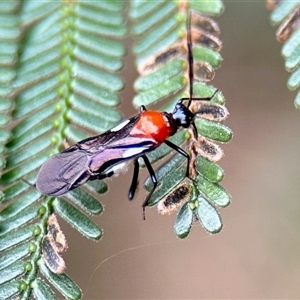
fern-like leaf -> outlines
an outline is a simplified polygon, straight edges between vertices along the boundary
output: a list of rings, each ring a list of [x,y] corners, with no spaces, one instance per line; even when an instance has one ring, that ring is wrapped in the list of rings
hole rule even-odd
[[[78,189],[61,198],[55,198],[42,195],[33,186],[38,170],[50,155],[63,149],[64,144],[76,142],[91,135],[104,132],[121,120],[121,114],[115,109],[120,102],[118,93],[123,87],[123,82],[116,73],[122,67],[125,48],[117,39],[123,36],[126,32],[122,17],[123,1],[66,2],[52,1],[33,1],[5,2],[0,3],[0,38],[4,43],[0,50],[1,79],[0,84],[1,93],[0,110],[0,168],[2,172],[0,183],[3,193],[0,198],[4,208],[0,214],[0,274],[0,299],[6,299],[17,295],[21,298],[28,299],[33,295],[37,299],[55,299],[55,289],[68,299],[78,299],[82,296],[80,289],[65,273],[55,274],[49,270],[50,265],[47,261],[46,235],[52,246],[54,237],[49,233],[49,217],[55,212],[86,237],[96,240],[102,236],[101,230],[87,215],[102,213],[102,206],[94,196],[95,192],[104,193],[107,189],[106,183],[100,181],[85,185],[82,189]],[[54,246],[53,251],[60,252]]]
[[[3,42],[0,48],[0,98],[1,96],[0,105],[0,173],[5,166],[5,159],[3,154],[4,150],[4,147],[10,136],[10,130],[6,129],[6,125],[11,121],[11,117],[9,113],[13,106],[13,103],[9,96],[12,91],[11,85],[16,75],[15,67],[18,54],[19,47],[18,41],[22,32],[19,27],[19,21],[18,8],[20,4],[16,1],[11,3],[5,2],[0,3],[0,38]]]
[[[230,128],[218,123],[226,118],[228,112],[224,106],[225,100],[220,91],[214,94],[217,88],[204,84],[214,78],[214,70],[220,66],[222,59],[218,51],[223,47],[219,37],[219,29],[217,23],[210,17],[218,15],[223,11],[223,3],[218,0],[209,1],[155,1],[151,2],[137,1],[132,1],[130,15],[134,22],[133,33],[137,35],[137,41],[134,47],[137,69],[141,76],[135,81],[135,88],[138,93],[133,101],[135,106],[154,104],[170,96],[176,94],[174,98],[163,106],[161,110],[172,111],[176,102],[182,97],[182,92],[188,89],[189,78],[187,70],[188,66],[186,37],[188,28],[186,21],[191,11],[191,32],[193,44],[194,73],[196,80],[201,82],[194,83],[194,97],[208,97],[215,95],[206,109],[223,112],[224,116],[219,118],[215,115],[205,114],[204,103],[192,105],[192,109],[199,112],[195,124],[199,133],[198,142],[192,141],[190,131],[182,130],[169,139],[178,146],[188,141],[188,146],[192,159],[191,170],[195,179],[194,183],[186,179],[186,162],[180,155],[176,154],[160,167],[156,171],[160,185],[149,200],[148,205],[158,204],[158,210],[162,213],[169,213],[181,206],[174,228],[177,235],[181,238],[187,237],[194,217],[199,219],[205,229],[212,233],[219,232],[223,225],[215,206],[224,207],[230,203],[230,196],[219,184],[224,175],[223,170],[214,163],[222,157],[223,152],[214,142],[226,143],[233,137]],[[173,150],[167,146],[163,145],[148,155],[151,162],[155,162],[163,158]],[[146,190],[151,190],[152,183],[149,177],[145,183]],[[203,105],[201,113],[198,105]],[[183,205],[186,200],[190,202]]]
[[[267,7],[272,10],[271,19],[272,25],[279,25],[276,34],[277,40],[284,43],[281,53],[285,60],[285,67],[287,71],[292,73],[288,80],[287,86],[291,90],[295,90],[299,88],[300,82],[300,26],[300,1],[281,1],[283,2],[272,1],[268,0],[267,3]],[[298,92],[294,102],[296,108],[300,108],[300,92]]]
[[[51,223],[55,212],[85,237],[96,240],[101,237],[102,231],[88,216],[102,213],[102,207],[95,197],[95,193],[106,193],[107,185],[101,181],[90,182],[60,198],[44,196],[34,188],[37,172],[49,156],[62,150],[69,144],[108,130],[121,120],[121,115],[116,109],[120,102],[118,93],[124,86],[116,72],[122,67],[125,48],[118,40],[127,32],[122,17],[124,1],[42,1],[27,0],[0,2],[0,39],[3,43],[0,48],[0,154],[1,188],[0,201],[3,208],[0,214],[0,299],[19,298],[56,299],[56,291],[67,299],[80,299],[81,290],[64,271],[65,267],[58,244],[62,241],[50,230],[54,226],[57,233],[59,225]],[[194,143],[189,131],[181,130],[169,140],[179,145],[186,144],[191,154],[191,172],[196,181],[187,180],[185,160],[176,153],[157,170],[157,177],[162,184],[150,200],[149,205],[159,204],[160,212],[167,213],[180,206],[174,229],[177,236],[184,239],[188,234],[196,217],[207,231],[215,233],[221,230],[222,222],[216,206],[224,207],[230,203],[230,195],[219,185],[225,174],[216,163],[224,154],[216,142],[228,142],[232,135],[230,129],[220,123],[227,115],[224,97],[220,91],[215,93],[216,88],[205,84],[212,79],[222,60],[219,52],[221,45],[217,23],[210,17],[222,13],[223,7],[221,0],[204,1],[133,1],[129,13],[134,22],[133,33],[138,37],[134,48],[137,58],[137,68],[141,75],[134,84],[138,93],[133,101],[135,106],[153,104],[175,94],[173,99],[164,104],[163,110],[172,111],[175,104],[187,89],[188,85],[186,50],[186,21],[189,11],[193,9],[192,20],[193,53],[196,79],[203,82],[194,83],[194,97],[207,97],[214,96],[209,105],[203,103],[193,104],[191,110],[200,112],[195,124],[200,135]],[[163,158],[173,150],[163,145],[149,155],[150,162],[155,162]],[[145,185],[148,190],[151,186],[148,180]]]

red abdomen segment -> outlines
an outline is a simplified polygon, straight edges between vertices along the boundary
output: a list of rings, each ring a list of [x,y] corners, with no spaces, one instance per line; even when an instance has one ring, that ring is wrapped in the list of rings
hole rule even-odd
[[[170,123],[165,113],[157,111],[152,111],[149,110],[141,112],[140,120],[136,124],[132,129],[130,133],[131,136],[149,138],[153,138],[156,142],[160,143],[164,142],[167,138],[175,133],[176,129]]]

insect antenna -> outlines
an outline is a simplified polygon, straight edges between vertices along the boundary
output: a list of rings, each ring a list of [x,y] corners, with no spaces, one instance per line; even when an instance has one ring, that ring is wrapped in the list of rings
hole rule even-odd
[[[180,99],[180,101],[188,100],[187,108],[188,107],[189,108],[191,104],[192,100],[206,100],[208,101],[212,99],[218,91],[218,89],[214,92],[212,96],[208,97],[193,97],[193,93],[194,73],[194,62],[192,50],[193,48],[192,40],[191,25],[192,13],[190,10],[189,15],[187,21],[187,48],[188,52],[187,54],[188,66],[189,86],[189,97],[183,98]]]
[[[188,54],[187,52],[188,58],[188,65],[189,85],[189,94],[188,103],[187,107],[189,108],[191,104],[191,102],[193,98],[193,88],[194,72],[194,68],[193,70],[194,65],[192,49],[193,45],[192,47],[191,28],[191,12],[190,10],[187,22],[187,44]]]

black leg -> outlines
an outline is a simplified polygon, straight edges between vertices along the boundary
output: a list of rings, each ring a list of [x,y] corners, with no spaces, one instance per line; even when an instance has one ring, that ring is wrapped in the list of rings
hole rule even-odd
[[[188,153],[187,153],[181,148],[175,144],[174,144],[171,142],[167,140],[166,139],[164,143],[174,150],[181,154],[182,155],[187,159],[187,166],[186,177],[190,178],[189,177],[189,173],[190,157]]]
[[[142,205],[143,211],[143,218],[145,221],[145,207],[146,207],[148,202],[155,190],[157,186],[158,182],[154,171],[148,159],[144,154],[142,157],[148,170],[150,176],[153,184],[153,188],[152,189],[146,198]]]
[[[36,183],[32,184],[26,180],[25,179],[21,179],[21,181],[22,181],[31,187],[36,188]]]
[[[192,50],[193,46],[192,44],[191,29],[191,12],[188,17],[187,32],[187,39],[188,59],[188,64],[189,82],[189,98],[186,100],[189,100],[187,107],[189,108],[190,105],[193,98],[193,92],[194,74],[193,70],[194,66],[194,63]]]
[[[143,105],[141,105],[140,110],[140,112],[146,111],[147,110],[145,106]]]
[[[189,71],[189,88],[190,96],[188,99],[189,101],[187,107],[190,107],[193,97],[193,93],[194,75],[194,67],[193,48],[191,32],[191,14],[189,17],[188,31],[187,34],[187,43],[188,53]]]
[[[181,103],[186,100],[201,101],[201,100],[205,101],[209,101],[214,97],[215,93],[211,96],[209,97],[205,97],[197,98],[199,97],[194,97],[190,99],[191,98],[180,98],[179,101]]]
[[[134,162],[134,171],[131,185],[129,191],[128,196],[129,200],[132,200],[134,197],[138,183],[139,168],[139,164],[137,159],[135,159]]]
[[[216,93],[220,90],[216,89],[212,96],[208,97],[196,97],[190,98],[186,97],[184,98],[180,98],[178,102],[182,103],[183,101],[188,100],[194,100],[198,101],[196,100],[200,101],[198,100],[210,101],[216,94]]]

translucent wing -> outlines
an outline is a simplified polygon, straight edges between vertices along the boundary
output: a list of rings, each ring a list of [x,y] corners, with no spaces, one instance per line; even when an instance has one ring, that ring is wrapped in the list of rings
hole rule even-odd
[[[74,151],[72,152],[64,152],[56,154],[49,158],[40,169],[37,179],[36,184],[37,189],[44,194],[49,195],[58,196],[64,194],[70,190],[84,183],[88,180],[90,176],[88,168],[89,156],[83,151]]]
[[[89,180],[101,179],[111,176],[125,166],[124,163],[131,159],[139,156],[156,148],[159,144],[150,138],[130,137],[130,132],[132,128],[136,123],[140,116],[138,115],[125,121],[108,131],[100,135],[83,140],[60,153],[54,155],[47,160],[41,168],[38,174],[36,184],[37,189],[42,193],[48,195],[57,196],[62,195],[75,188],[83,184]]]

